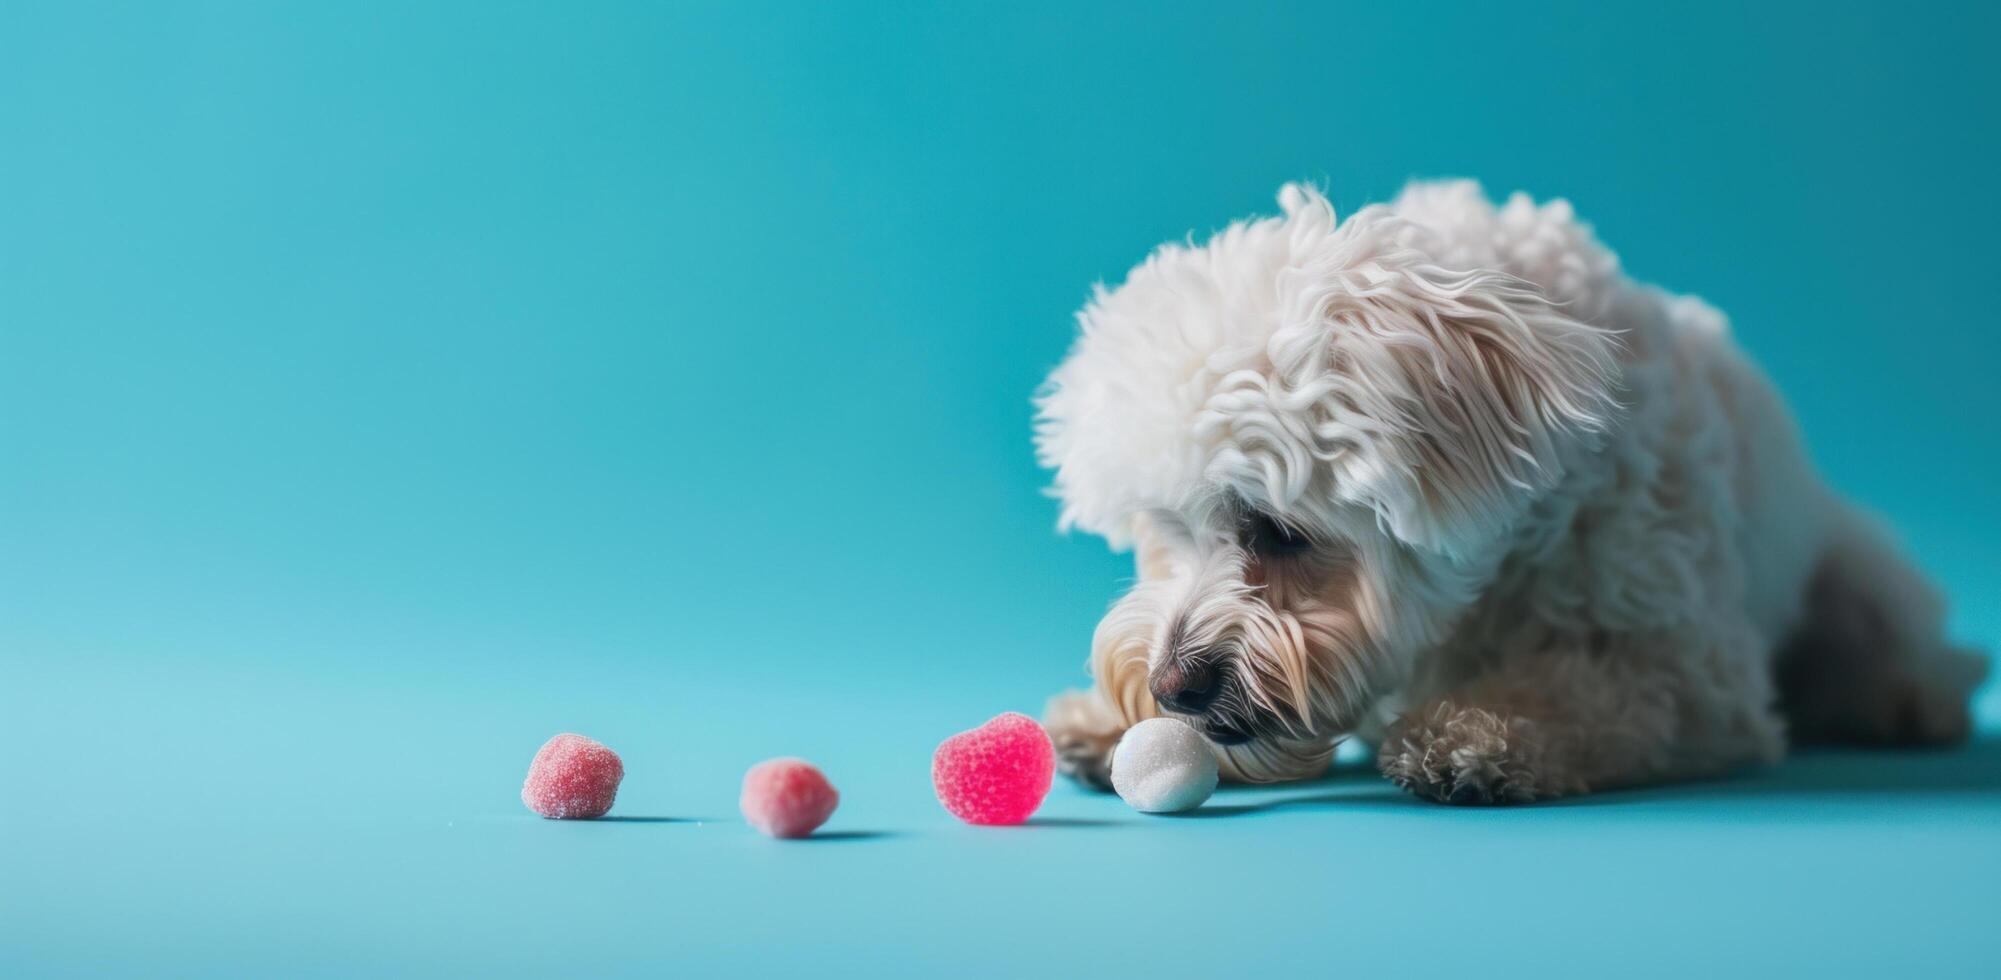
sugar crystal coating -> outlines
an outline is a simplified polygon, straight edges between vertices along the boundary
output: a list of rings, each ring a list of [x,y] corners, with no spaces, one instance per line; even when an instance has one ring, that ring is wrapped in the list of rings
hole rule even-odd
[[[1159,717],[1140,722],[1127,731],[1114,750],[1111,766],[1111,780],[1118,795],[1136,810],[1149,813],[1181,812],[1199,807],[1215,790],[1218,780],[1218,764],[1210,744],[1189,725],[1175,718]]]
[[[1039,806],[1051,787],[1055,768],[1054,748],[1048,735],[1033,718],[1009,711],[994,718],[982,726],[946,739],[935,752],[932,771],[937,797],[948,811],[968,823],[984,825],[1010,825],[1025,822]]]
[[[542,746],[533,759],[521,792],[522,802],[537,814],[550,819],[589,819],[602,816],[610,810],[623,775],[622,762],[617,754],[604,745],[581,735],[565,733],[552,738]]]
[[[794,758],[778,758],[759,763],[746,772],[740,799],[740,808],[747,822],[766,835],[778,838],[802,838],[808,836],[828,819],[838,805],[839,794],[819,769],[804,761]]]

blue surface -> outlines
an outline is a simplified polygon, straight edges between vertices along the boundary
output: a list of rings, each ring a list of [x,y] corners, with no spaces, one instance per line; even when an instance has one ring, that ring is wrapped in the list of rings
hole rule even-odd
[[[544,974],[1163,975],[1387,970],[1687,976],[1992,972],[1992,883],[2001,859],[2001,710],[1989,687],[1986,737],[1956,755],[1814,755],[1745,779],[1509,811],[1436,809],[1400,797],[1360,768],[1310,786],[1225,792],[1200,819],[1153,819],[1060,785],[1036,827],[986,831],[956,824],[930,798],[927,754],[940,737],[1078,682],[1090,628],[1128,569],[1093,540],[1059,538],[1028,448],[1028,394],[1069,343],[1071,310],[1155,243],[1263,209],[1282,180],[1323,179],[1343,209],[1393,194],[1408,176],[1460,174],[1574,200],[1638,276],[1710,298],[1791,395],[1830,476],[1891,519],[1954,596],[1957,633],[1995,646],[2001,403],[1990,281],[2001,260],[1994,8],[1424,9],[1317,6],[1206,14],[1029,3],[994,11],[669,5],[0,5],[0,736],[0,975]],[[629,763],[615,823],[557,825],[527,816],[515,796],[528,756],[562,729],[603,738]],[[766,842],[733,819],[742,769],[779,753],[813,757],[845,791],[828,841]]]

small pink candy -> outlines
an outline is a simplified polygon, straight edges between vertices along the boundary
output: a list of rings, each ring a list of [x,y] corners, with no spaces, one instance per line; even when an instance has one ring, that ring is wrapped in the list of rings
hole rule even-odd
[[[777,758],[760,763],[747,770],[740,799],[740,808],[747,822],[766,835],[777,838],[802,838],[808,836],[828,819],[838,805],[839,794],[818,769],[805,761],[794,758]]]
[[[602,816],[610,810],[623,775],[622,762],[617,754],[604,745],[581,735],[565,733],[552,738],[535,754],[522,789],[521,798],[526,806],[543,817],[555,819],[590,819]]]
[[[1011,711],[997,716],[978,728],[945,739],[934,754],[932,773],[937,796],[947,810],[967,823],[985,825],[1009,825],[1023,823],[1035,812],[1051,787],[1055,766],[1053,744],[1044,730],[1033,718]]]

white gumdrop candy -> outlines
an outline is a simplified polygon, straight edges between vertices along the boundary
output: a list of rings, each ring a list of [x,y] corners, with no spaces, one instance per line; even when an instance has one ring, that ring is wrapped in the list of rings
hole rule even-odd
[[[1189,725],[1177,719],[1162,717],[1144,720],[1127,731],[1113,751],[1110,779],[1117,794],[1134,809],[1149,813],[1170,813],[1195,809],[1208,799],[1218,784],[1218,765],[1209,743]]]

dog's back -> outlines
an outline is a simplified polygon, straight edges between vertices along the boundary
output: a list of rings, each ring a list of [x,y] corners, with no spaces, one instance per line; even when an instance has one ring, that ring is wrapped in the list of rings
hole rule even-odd
[[[1506,575],[1491,597],[1489,621],[1466,630],[1489,648],[1529,598],[1548,606],[1553,578],[1573,577],[1555,588],[1576,600],[1557,617],[1585,629],[1669,626],[1682,617],[1711,614],[1719,590],[1729,591],[1774,660],[1776,691],[1795,741],[1939,742],[1960,739],[1969,729],[1968,695],[1985,675],[1985,658],[1944,642],[1942,599],[1920,572],[1903,560],[1883,529],[1827,488],[1812,465],[1792,416],[1773,384],[1732,339],[1725,317],[1701,300],[1633,283],[1620,274],[1617,260],[1561,200],[1536,204],[1521,193],[1495,208],[1472,181],[1411,184],[1392,207],[1436,238],[1426,243],[1443,265],[1500,269],[1532,283],[1583,321],[1620,332],[1628,417],[1600,452],[1599,466],[1578,466],[1569,497],[1559,491],[1540,526],[1525,527],[1512,588]],[[1590,567],[1568,568],[1545,547],[1552,535],[1567,535],[1565,551]],[[1589,536],[1614,528],[1619,540],[1591,562]],[[1621,494],[1611,487],[1622,482],[1637,492]],[[1634,534],[1654,538],[1636,549]]]

